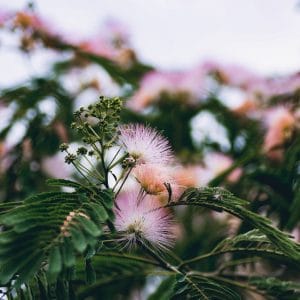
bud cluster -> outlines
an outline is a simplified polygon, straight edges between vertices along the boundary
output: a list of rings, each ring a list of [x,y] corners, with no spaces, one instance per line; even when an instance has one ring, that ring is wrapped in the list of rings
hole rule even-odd
[[[115,141],[117,128],[119,124],[120,118],[120,114],[122,107],[122,101],[119,97],[110,98],[101,96],[99,101],[94,104],[89,105],[86,109],[82,107],[77,111],[74,114],[76,120],[71,126],[82,134],[84,143],[89,144],[94,144],[98,142],[101,142],[103,146],[107,147],[107,148],[111,147],[113,142]]]

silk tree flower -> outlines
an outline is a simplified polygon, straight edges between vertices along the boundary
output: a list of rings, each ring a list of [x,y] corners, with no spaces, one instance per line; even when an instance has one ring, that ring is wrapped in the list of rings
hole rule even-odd
[[[227,85],[237,87],[244,88],[253,83],[260,82],[264,79],[262,77],[247,69],[238,65],[234,65],[230,64],[228,65],[224,65],[217,63],[210,63],[210,72],[215,73],[216,73],[219,80],[223,83]]]
[[[200,171],[200,176],[202,179],[203,184],[206,185],[210,181],[232,166],[234,160],[230,157],[221,153],[216,152],[212,152],[205,155],[204,160],[205,167]],[[238,168],[234,170],[227,176],[227,178],[228,182],[233,183],[237,182],[241,176],[242,172],[242,168]]]
[[[300,89],[300,75],[298,73],[285,77],[281,77],[269,78],[254,82],[248,85],[247,90],[248,93],[258,97],[263,100],[266,100],[275,96],[287,94],[292,93]]]
[[[83,41],[72,42],[84,51],[97,55],[102,56],[106,58],[117,62],[121,62],[125,63],[124,54],[129,53],[135,55],[133,51],[130,47],[129,35],[124,25],[125,24],[121,24],[114,20],[110,20],[106,22],[100,32],[95,36]],[[127,55],[129,60],[133,57]]]
[[[165,93],[174,98],[178,99],[188,105],[193,105],[197,104],[200,98],[206,97],[208,88],[207,86],[206,71],[201,66],[190,70],[184,71],[152,71],[148,73],[142,78],[139,89],[127,104],[132,110],[139,111],[144,109],[160,99],[161,94]]]
[[[266,121],[267,131],[264,140],[263,148],[269,157],[273,159],[280,159],[283,153],[281,149],[274,149],[277,147],[282,145],[286,141],[290,138],[296,125],[296,118],[288,108],[283,106],[279,106],[271,109],[266,112]]]
[[[160,203],[155,197],[147,195],[140,199],[139,189],[129,192],[120,194],[116,199],[117,207],[115,211],[116,218],[114,222],[116,229],[122,236],[122,240],[126,243],[125,246],[133,246],[140,239],[145,240],[160,248],[168,248],[172,246],[175,240],[175,227],[174,222],[169,210],[164,208],[160,207]]]
[[[186,166],[183,166],[179,168],[178,169],[174,174],[175,180],[182,191],[187,188],[190,187],[197,187],[202,186],[201,173],[202,175],[203,170],[203,166],[199,165],[190,165]]]
[[[167,164],[171,163],[174,159],[168,142],[165,138],[152,128],[143,125],[137,124],[131,124],[127,125],[123,125],[119,127],[120,135],[119,139],[119,143],[129,155],[135,159],[137,165],[142,164],[148,163],[153,164]]]
[[[143,164],[136,166],[133,170],[133,174],[136,179],[146,193],[152,195],[160,195],[161,201],[168,200],[168,190],[166,184],[170,185],[172,192],[172,198],[176,198],[179,193],[179,188],[177,183],[172,175],[177,171],[168,166],[159,164]]]
[[[8,20],[10,20],[12,17],[12,13],[8,11],[2,10],[0,10],[0,27],[4,26]]]

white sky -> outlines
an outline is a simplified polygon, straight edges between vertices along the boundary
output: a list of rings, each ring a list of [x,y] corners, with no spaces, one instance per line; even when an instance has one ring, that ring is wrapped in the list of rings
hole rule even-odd
[[[117,19],[128,25],[131,35],[132,43],[142,60],[162,68],[184,68],[192,66],[206,59],[214,59],[221,62],[238,63],[259,72],[266,74],[278,74],[299,71],[300,61],[300,11],[296,0],[194,0],[50,0],[39,0],[35,2],[37,10],[60,30],[75,36],[87,36],[97,32],[103,22],[110,17]],[[24,59],[16,58],[15,53],[2,49],[0,53],[0,84],[12,82],[20,79],[25,76],[28,65],[24,64]],[[23,0],[0,0],[0,8],[23,8],[27,1]]]

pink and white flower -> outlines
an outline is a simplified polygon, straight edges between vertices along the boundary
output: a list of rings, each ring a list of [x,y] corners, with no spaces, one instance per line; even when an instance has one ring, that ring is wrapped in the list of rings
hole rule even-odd
[[[115,209],[116,218],[114,224],[118,232],[122,234],[122,240],[127,244],[124,246],[132,246],[139,240],[145,240],[160,248],[167,248],[172,246],[175,240],[175,228],[172,217],[167,209],[160,207],[160,203],[155,198],[148,195],[144,196],[141,200],[138,190],[137,190],[121,194],[117,197],[116,201],[118,208]]]
[[[179,191],[178,186],[172,174],[175,170],[167,166],[159,164],[142,164],[137,166],[133,170],[133,174],[143,189],[147,194],[164,196],[168,196],[168,192],[166,184],[169,184],[171,188],[173,197],[177,197]]]
[[[168,142],[165,138],[152,128],[148,127],[138,124],[130,124],[128,125],[124,125],[119,128],[120,133],[119,142],[126,152],[135,159],[137,164],[142,164],[146,163],[155,164],[166,164],[171,163],[174,159]]]

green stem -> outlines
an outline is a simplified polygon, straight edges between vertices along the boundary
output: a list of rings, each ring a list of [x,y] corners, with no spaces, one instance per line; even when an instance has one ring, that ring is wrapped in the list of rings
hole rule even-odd
[[[132,260],[139,262],[142,262],[148,264],[150,264],[154,266],[160,266],[158,262],[145,258],[137,256],[130,255],[122,253],[108,252],[110,253],[99,253],[95,256],[112,257],[124,258]]]
[[[117,196],[120,192],[125,183],[129,176],[133,168],[132,166],[128,171],[123,181],[115,195],[116,198]],[[116,185],[115,186],[116,188]]]
[[[176,267],[172,265],[160,256],[155,251],[139,238],[137,238],[137,242],[140,247],[145,250],[146,254],[147,253],[158,262],[159,266],[163,268],[164,269],[168,270],[181,275],[183,276],[184,274]]]
[[[239,282],[237,281],[222,277],[218,276],[213,276],[213,278],[219,281],[221,281],[230,285],[231,285],[235,286],[244,290],[245,289],[260,295],[265,296],[267,295],[264,292],[260,291],[256,288],[254,287],[239,281]]]

